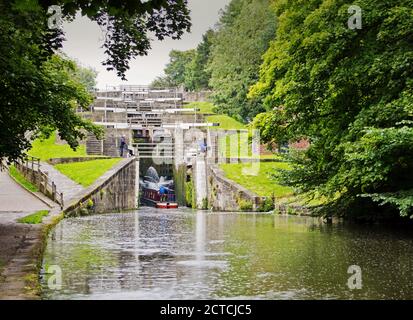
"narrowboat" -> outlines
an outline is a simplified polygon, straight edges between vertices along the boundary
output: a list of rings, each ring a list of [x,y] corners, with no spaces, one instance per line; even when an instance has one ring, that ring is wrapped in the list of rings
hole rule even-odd
[[[173,180],[168,180],[164,177],[159,177],[157,171],[151,166],[147,171],[145,177],[140,180],[140,199],[142,204],[162,209],[174,209],[178,208],[178,203],[177,205],[174,189],[174,184]],[[161,198],[160,191],[161,186],[167,192]]]

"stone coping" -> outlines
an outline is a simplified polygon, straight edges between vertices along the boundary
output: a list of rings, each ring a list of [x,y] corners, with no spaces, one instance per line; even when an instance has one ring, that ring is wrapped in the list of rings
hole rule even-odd
[[[82,162],[97,160],[102,160],[111,159],[114,157],[108,157],[104,156],[96,157],[86,156],[88,157],[78,157],[58,158],[54,158],[47,160],[47,164],[48,163],[52,165],[63,164],[71,163]]]
[[[255,163],[259,162],[261,163],[280,162],[284,162],[280,159],[264,158],[265,159],[257,158],[221,158],[222,163],[230,164],[249,163]]]
[[[210,170],[211,170],[215,177],[217,179],[226,184],[228,184],[234,187],[249,197],[253,199],[257,199],[266,200],[267,197],[260,196],[249,190],[232,180],[227,178],[223,170],[216,165],[209,165]],[[302,205],[298,205],[293,203],[292,204],[286,203],[275,203],[276,209],[282,214],[297,215],[312,216],[311,211],[306,207]],[[292,213],[288,213],[291,209]]]
[[[133,161],[137,161],[136,158],[124,158],[117,164],[106,172],[99,178],[95,182],[95,183],[78,193],[71,202],[64,206],[63,211],[62,209],[63,214],[64,214],[73,210],[82,202],[84,202],[88,199],[95,193],[100,190],[104,188],[117,173],[124,167],[128,165]]]
[[[225,175],[224,171],[221,169],[216,165],[209,165],[210,170],[212,171],[216,178],[220,180],[222,182],[230,185],[233,186],[246,195],[251,198],[267,199],[264,197],[260,196],[248,189],[239,184],[232,180],[227,178]]]

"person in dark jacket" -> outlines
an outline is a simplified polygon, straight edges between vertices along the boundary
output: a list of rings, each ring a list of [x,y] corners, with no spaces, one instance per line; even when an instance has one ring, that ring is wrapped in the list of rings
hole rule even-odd
[[[123,157],[125,148],[126,146],[126,140],[125,136],[122,136],[120,140],[120,156]]]

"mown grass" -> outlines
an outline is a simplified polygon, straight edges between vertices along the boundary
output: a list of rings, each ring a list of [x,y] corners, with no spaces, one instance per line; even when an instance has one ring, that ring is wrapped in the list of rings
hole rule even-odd
[[[217,127],[211,127],[211,130],[235,130],[246,129],[246,126],[240,122],[226,115],[214,115],[210,116],[207,116],[205,120],[209,123],[218,123],[221,125]]]
[[[249,175],[244,173],[242,169],[251,170],[254,168],[252,164],[221,164],[220,166],[227,178],[241,185],[247,189],[261,196],[269,197],[273,195],[277,198],[281,198],[290,196],[293,194],[293,190],[289,187],[280,185],[271,175],[276,173],[278,169],[289,169],[290,167],[288,163],[282,162],[261,162],[259,165],[259,169],[256,175]]]
[[[230,134],[219,138],[218,144],[218,151],[221,157],[228,158],[255,158],[277,160],[281,160],[282,158],[279,154],[273,153],[275,154],[261,155],[257,156],[252,154],[252,147],[248,139],[248,132],[241,131],[236,134]]]
[[[40,210],[42,211],[38,211],[35,213],[19,219],[17,220],[19,223],[30,224],[38,224],[42,223],[43,217],[47,216],[49,213],[49,211],[47,210]]]
[[[215,113],[216,109],[216,106],[210,102],[191,102],[183,108],[198,108],[200,114],[207,114],[206,122],[213,123],[219,123],[221,126],[209,128],[212,130],[246,130],[247,126],[229,116]],[[252,157],[250,145],[248,145],[248,132],[237,134],[242,138],[238,144],[238,148],[236,147],[230,148],[231,142],[230,137],[236,134],[230,134],[225,137],[221,137],[219,141],[219,148],[221,155],[230,158],[250,158]],[[260,159],[280,159],[279,155],[274,154],[272,155],[261,155]],[[241,152],[245,150],[249,150],[246,152]]]
[[[282,156],[281,156],[278,154],[268,154],[266,155],[260,155],[260,158],[263,159],[281,160],[282,160]]]
[[[214,111],[215,106],[212,103],[208,102],[192,102],[184,106],[184,108],[189,109],[198,109],[200,110],[196,112],[198,113],[203,114],[215,114],[215,109]]]
[[[37,187],[28,181],[26,179],[16,168],[13,164],[9,169],[10,175],[22,186],[32,192],[37,192],[39,191]]]
[[[28,155],[39,158],[43,161],[46,161],[52,158],[58,158],[81,157],[87,157],[86,150],[86,145],[80,145],[76,151],[72,150],[69,145],[65,144],[66,145],[60,145],[56,144],[56,133],[54,133],[47,139],[36,139],[32,144],[32,148],[28,151]]]
[[[216,107],[213,103],[209,102],[192,102],[184,106],[184,108],[189,108],[193,109],[194,108],[199,109],[198,114],[210,115],[206,117],[206,122],[213,123],[218,123],[221,125],[218,127],[211,127],[210,130],[233,130],[246,129],[246,126],[233,118],[223,114],[216,114]]]
[[[120,158],[114,158],[116,159],[111,159],[95,160],[82,162],[63,164],[59,164],[55,166],[57,170],[71,179],[76,182],[85,187],[92,185],[96,180],[120,161],[123,160]]]

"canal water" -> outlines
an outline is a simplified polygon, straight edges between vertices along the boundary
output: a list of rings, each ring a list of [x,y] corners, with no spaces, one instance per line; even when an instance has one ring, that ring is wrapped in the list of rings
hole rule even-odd
[[[101,215],[63,220],[50,235],[44,259],[44,271],[56,270],[56,266],[61,269],[62,283],[61,288],[53,286],[56,274],[42,272],[43,299],[413,299],[413,238],[411,230],[378,226],[359,226],[339,224],[330,225],[322,224],[316,219],[308,217],[293,217],[266,215],[197,212],[187,210],[165,211],[150,208],[144,208],[136,212]],[[362,289],[350,290],[347,280],[353,275],[347,273],[351,265],[359,266],[361,270]]]

